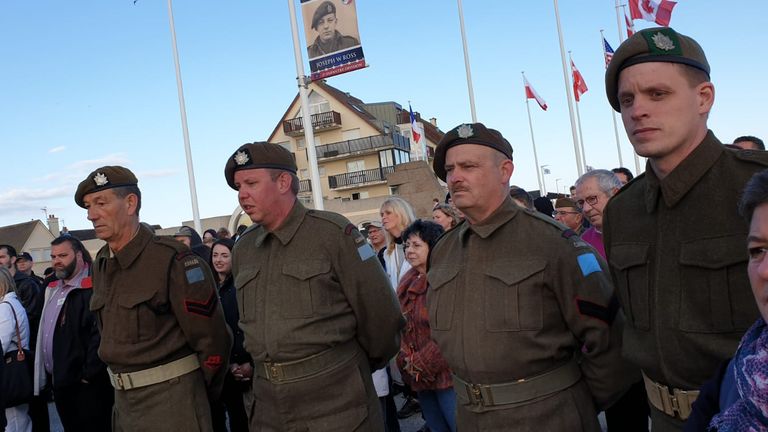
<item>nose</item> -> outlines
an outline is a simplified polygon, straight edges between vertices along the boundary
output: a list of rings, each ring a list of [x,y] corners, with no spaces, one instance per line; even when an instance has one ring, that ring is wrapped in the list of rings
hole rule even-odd
[[[87,219],[92,222],[99,218],[94,208],[90,207],[87,210]]]
[[[242,187],[241,186],[238,190],[238,199],[242,204],[242,202],[248,195],[244,188]]]
[[[767,280],[768,280],[768,259],[765,258],[767,257],[763,257],[762,261],[759,263],[758,268],[758,273],[762,279]]]

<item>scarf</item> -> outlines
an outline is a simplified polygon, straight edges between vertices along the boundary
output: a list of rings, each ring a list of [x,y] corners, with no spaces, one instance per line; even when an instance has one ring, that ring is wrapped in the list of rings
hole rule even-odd
[[[710,424],[710,428],[721,432],[768,431],[768,327],[763,319],[759,318],[742,338],[733,361],[736,378],[736,384],[740,399],[726,410],[715,416]]]

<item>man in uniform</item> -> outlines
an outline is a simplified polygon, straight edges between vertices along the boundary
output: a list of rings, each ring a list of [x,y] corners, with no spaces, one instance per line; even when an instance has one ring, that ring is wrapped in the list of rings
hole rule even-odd
[[[113,426],[114,432],[135,431],[212,431],[208,398],[218,398],[226,372],[232,340],[216,293],[214,280],[208,266],[181,243],[173,239],[156,237],[139,222],[141,195],[136,177],[130,170],[119,166],[106,166],[96,170],[80,183],[75,194],[75,202],[86,210],[97,237],[107,242],[93,261],[93,290],[90,309],[96,313],[101,335],[99,357],[108,365],[111,383],[116,388]]]
[[[583,230],[583,215],[572,199],[568,198],[558,198],[555,202],[554,211],[552,215],[555,220],[561,223],[578,234],[581,234]]]
[[[313,44],[307,47],[308,54],[309,58],[314,58],[355,46],[360,45],[359,41],[355,38],[350,36],[342,35],[336,28],[338,21],[336,14],[336,6],[330,1],[325,1],[318,6],[313,15],[312,24],[312,29],[316,31],[318,35]]]
[[[399,332],[404,323],[397,301],[374,251],[354,225],[339,214],[307,209],[296,199],[299,185],[293,155],[281,146],[264,142],[244,144],[228,159],[225,169],[227,184],[237,191],[240,206],[257,225],[246,231],[235,245],[232,267],[240,310],[240,323],[245,336],[245,347],[254,359],[253,401],[250,410],[251,429],[255,431],[382,431],[384,426],[377,395],[371,379],[371,371],[382,367],[399,351]]]
[[[618,398],[627,387],[620,370],[620,347],[612,341],[610,328],[615,314],[608,306],[612,291],[604,261],[572,231],[555,222],[551,218],[515,205],[507,191],[513,169],[511,145],[499,132],[476,123],[461,125],[448,132],[437,146],[433,171],[447,184],[455,205],[467,216],[465,221],[442,237],[431,253],[428,300],[431,333],[454,373],[454,385],[457,396],[457,428],[461,431],[506,431],[511,429],[553,431],[599,431],[596,409],[604,408]]]
[[[650,28],[636,33],[618,48],[606,72],[606,91],[609,102],[621,115],[629,139],[638,155],[649,158],[645,172],[623,188],[610,201],[604,211],[604,241],[607,257],[625,315],[624,355],[643,370],[654,431],[680,431],[701,386],[712,375],[723,360],[732,356],[743,333],[759,315],[753,299],[747,275],[748,256],[744,247],[748,227],[737,213],[737,200],[745,184],[752,174],[768,166],[768,155],[759,151],[736,151],[725,148],[707,127],[707,119],[714,102],[714,86],[709,80],[710,68],[702,48],[696,41],[669,28]]]

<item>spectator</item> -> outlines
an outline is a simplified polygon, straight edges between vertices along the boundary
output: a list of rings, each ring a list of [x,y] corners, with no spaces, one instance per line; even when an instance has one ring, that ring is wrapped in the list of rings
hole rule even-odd
[[[539,197],[534,200],[533,204],[535,209],[539,212],[546,215],[546,216],[551,218],[554,211],[554,207],[550,199],[546,197]]]
[[[516,204],[531,211],[535,210],[533,203],[533,199],[529,193],[523,189],[517,186],[512,185],[514,186],[510,186],[510,196]]]
[[[634,176],[629,169],[623,167],[619,167],[611,170],[616,176],[620,180],[622,187],[634,178]]]
[[[441,205],[438,204],[432,211],[433,220],[439,224],[443,227],[444,231],[447,231],[459,224],[461,221],[454,209],[450,206],[445,204]]]
[[[231,234],[229,230],[225,227],[222,227],[218,229],[217,234],[217,239],[222,239],[231,238]]]
[[[759,138],[752,136],[742,136],[734,139],[734,145],[739,148],[746,150],[765,150],[765,146],[763,141]]]
[[[186,226],[181,226],[174,235],[174,238],[187,246],[197,255],[207,262],[210,257],[210,248],[204,246],[203,242],[197,231],[190,227]]]
[[[588,219],[592,226],[582,234],[582,239],[593,246],[604,259],[606,258],[605,250],[602,237],[603,221],[603,211],[610,198],[618,192],[622,185],[618,177],[610,171],[600,169],[598,170],[593,170],[581,176],[576,183],[576,189],[574,197],[577,205]]]
[[[24,349],[29,349],[30,329],[26,314],[22,305],[16,296],[16,287],[13,276],[7,267],[0,267],[0,296],[3,300],[0,304],[0,340],[3,354],[17,350],[19,345]],[[32,423],[28,414],[29,404],[23,404],[13,407],[5,407],[5,414],[7,422],[6,432],[32,432]],[[21,341],[17,335],[17,322]]]
[[[583,216],[580,210],[572,199],[568,198],[560,198],[555,201],[554,211],[552,214],[553,218],[575,232],[577,234],[581,234],[583,229]]]
[[[217,239],[217,234],[216,230],[212,229],[208,229],[204,231],[203,238],[203,244],[210,248]]]
[[[16,265],[16,269],[20,272],[29,276],[35,279],[42,287],[43,279],[35,274],[33,270],[34,261],[30,253],[24,252],[17,256]]]

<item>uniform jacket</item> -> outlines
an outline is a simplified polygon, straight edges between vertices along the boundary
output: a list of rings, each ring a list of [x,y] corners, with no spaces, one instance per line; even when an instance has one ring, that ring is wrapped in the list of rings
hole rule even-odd
[[[99,251],[93,263],[93,294],[90,307],[96,314],[102,337],[98,355],[116,373],[139,371],[176,360],[193,353],[197,354],[209,391],[215,396],[219,394],[227,371],[232,340],[219,302],[214,280],[208,265],[185,246],[175,240],[157,237],[141,225],[136,235],[125,247],[112,255],[107,244]]]
[[[54,388],[59,388],[78,383],[83,379],[91,383],[97,382],[108,383],[108,378],[105,365],[99,358],[97,353],[100,341],[100,335],[97,328],[95,316],[88,308],[92,293],[92,282],[91,277],[87,277],[82,280],[81,286],[72,288],[67,294],[56,324],[53,339],[53,352],[54,370],[52,383]],[[35,358],[35,394],[39,394],[46,384],[47,378],[42,353],[42,338],[38,338],[36,350],[38,354]],[[55,280],[48,285],[44,294],[44,311],[49,307],[48,300],[63,283],[59,280]],[[38,332],[42,333],[42,322]]]
[[[359,41],[354,37],[342,35],[340,32],[336,31],[334,37],[329,42],[325,43],[320,40],[319,36],[316,38],[313,44],[307,47],[309,58],[319,57],[341,50],[359,45]]]
[[[725,148],[710,131],[701,144],[676,168],[661,181],[648,164],[645,172],[620,190],[608,203],[604,217],[604,243],[612,274],[626,318],[624,337],[624,355],[657,382],[685,390],[698,389],[735,350],[744,332],[759,316],[747,277],[747,224],[737,212],[737,200],[747,180],[756,172],[768,166],[768,153],[759,151],[738,151]]]

